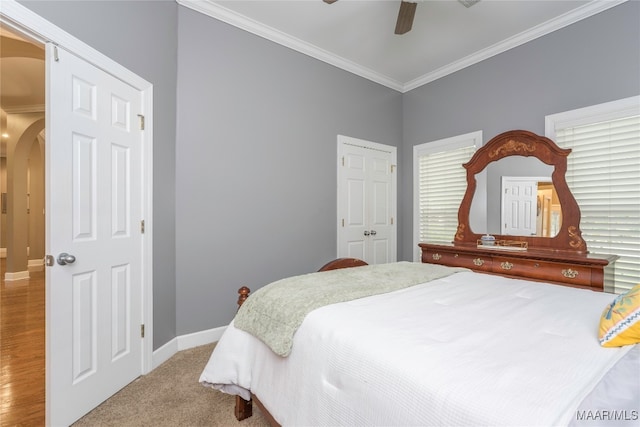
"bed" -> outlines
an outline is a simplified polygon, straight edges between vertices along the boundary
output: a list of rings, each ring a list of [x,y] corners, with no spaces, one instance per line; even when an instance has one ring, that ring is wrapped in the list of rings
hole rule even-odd
[[[243,307],[222,336],[199,380],[204,385],[238,396],[239,404],[254,398],[275,425],[535,425],[602,425],[606,420],[616,425],[637,425],[640,402],[640,349],[637,344],[605,349],[599,344],[597,334],[600,315],[614,297],[610,294],[473,272],[469,270],[425,264],[401,262],[387,268],[424,269],[428,278],[433,268],[439,269],[435,279],[371,295],[312,308],[294,332],[290,352],[235,326]],[[310,274],[287,279],[286,287],[300,279],[305,287],[310,279],[332,274],[329,281],[349,287],[353,271],[372,280],[386,272],[378,266],[362,266]],[[267,314],[293,304],[306,305],[294,295],[279,307],[267,298]],[[281,280],[264,288],[279,287]]]
[[[373,266],[354,258],[336,259],[314,273],[283,279],[261,288],[248,297],[248,288],[241,289],[239,312],[223,334],[199,380],[203,385],[236,395],[236,418],[250,417],[253,401],[260,407],[273,425],[347,425],[351,426],[434,425],[577,426],[640,425],[640,284],[622,296],[607,293],[617,257],[590,254],[581,236],[579,207],[565,180],[569,150],[560,149],[553,141],[524,130],[503,132],[486,143],[467,164],[467,190],[460,205],[458,227],[450,246],[439,245],[434,253],[422,251],[423,263],[401,262]],[[517,253],[498,247],[486,251],[469,221],[473,197],[476,193],[476,174],[513,156],[533,157],[554,168],[550,178],[559,198],[562,224],[554,237],[517,236],[527,250]],[[514,236],[494,236],[501,241]]]

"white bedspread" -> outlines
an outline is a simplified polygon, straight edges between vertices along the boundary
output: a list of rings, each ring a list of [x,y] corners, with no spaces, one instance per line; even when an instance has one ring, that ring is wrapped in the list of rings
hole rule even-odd
[[[565,425],[575,418],[578,406],[605,374],[631,347],[603,348],[597,343],[598,317],[613,295],[475,273],[465,272],[395,292],[327,306],[311,312],[296,333],[292,352],[288,358],[279,358],[260,341],[230,324],[199,379],[203,384],[248,398],[248,389],[255,393],[281,425],[533,425]]]

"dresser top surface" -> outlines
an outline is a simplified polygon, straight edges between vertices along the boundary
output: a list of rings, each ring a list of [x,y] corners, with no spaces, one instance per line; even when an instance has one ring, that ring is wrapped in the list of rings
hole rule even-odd
[[[548,249],[546,248],[539,249],[530,247],[525,250],[516,250],[489,248],[468,244],[443,244],[421,243],[418,245],[424,250],[437,250],[495,257],[506,257],[542,260],[554,262],[568,262],[589,265],[601,265],[605,266],[614,262],[619,258],[617,255],[612,255],[589,253],[578,253]]]

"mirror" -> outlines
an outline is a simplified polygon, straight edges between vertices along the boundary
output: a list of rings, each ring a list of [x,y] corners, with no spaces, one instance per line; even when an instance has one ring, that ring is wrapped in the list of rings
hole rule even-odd
[[[567,157],[571,151],[560,148],[549,139],[521,129],[503,133],[493,138],[476,152],[469,162],[463,165],[467,171],[467,189],[460,206],[458,214],[458,227],[453,244],[462,245],[476,245],[479,238],[487,232],[494,235],[497,239],[526,241],[530,248],[544,248],[577,252],[586,252],[586,244],[582,238],[579,226],[580,218],[579,208],[566,183],[565,175],[567,164]],[[501,221],[502,185],[501,181],[503,177],[518,177],[523,175],[544,178],[543,182],[549,182],[546,177],[550,177],[551,185],[555,192],[556,202],[553,208],[553,194],[550,195],[547,207],[549,215],[547,226],[549,238],[543,234],[516,236],[502,233]],[[469,220],[470,212],[483,208],[473,203],[477,187],[477,177],[487,173],[486,204],[485,208],[487,223],[484,230],[477,223],[471,227]],[[543,199],[541,199],[541,211],[545,208]],[[555,208],[555,223],[552,215]]]
[[[511,233],[503,233],[502,209],[503,205],[502,176],[522,177],[526,176],[539,178],[550,183],[554,167],[544,163],[536,157],[516,156],[508,156],[508,157],[492,162],[475,175],[476,181],[476,190],[473,196],[470,214],[470,226],[472,231],[481,234],[513,234]],[[526,235],[530,233],[522,233]]]

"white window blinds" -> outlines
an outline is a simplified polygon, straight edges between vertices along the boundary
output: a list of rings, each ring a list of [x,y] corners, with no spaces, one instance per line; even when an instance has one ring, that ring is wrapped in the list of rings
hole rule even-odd
[[[414,159],[417,169],[417,214],[418,218],[417,227],[418,241],[434,243],[452,243],[458,224],[458,210],[466,189],[466,170],[462,165],[470,160],[481,140],[481,133],[474,133],[447,140],[424,144],[415,148]]]
[[[589,251],[595,253],[614,254],[620,257],[615,264],[615,284],[616,292],[622,292],[640,282],[640,114],[573,126],[555,126],[555,140],[560,147],[573,149],[568,158],[567,182],[580,208],[581,214],[580,226]]]

